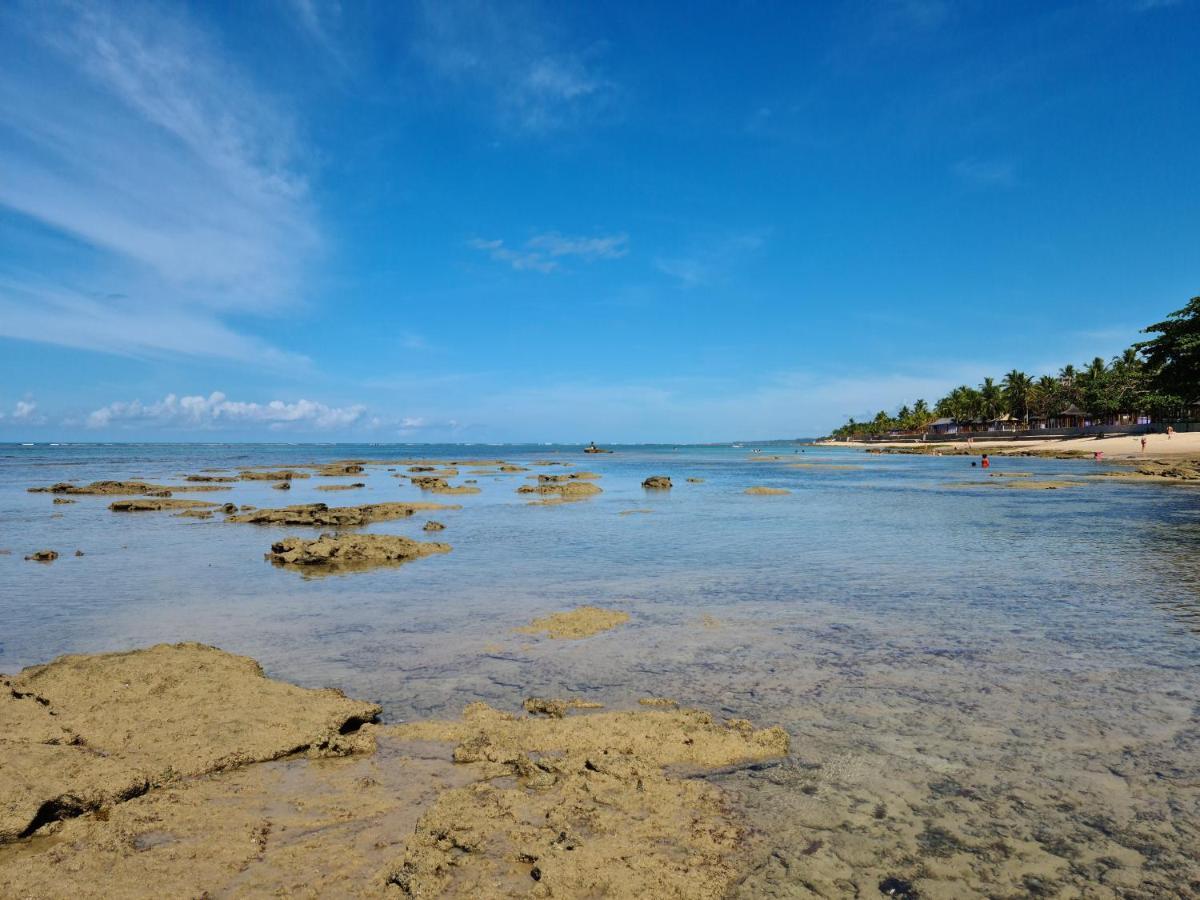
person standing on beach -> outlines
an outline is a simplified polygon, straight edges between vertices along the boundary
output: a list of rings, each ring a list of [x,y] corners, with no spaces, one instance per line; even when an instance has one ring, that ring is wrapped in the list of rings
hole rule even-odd
[[[1145,435],[1143,435],[1140,440],[1141,450],[1144,454],[1147,442],[1147,439]]]
[[[1173,436],[1175,431],[1172,425],[1168,425],[1166,433],[1169,441]]]

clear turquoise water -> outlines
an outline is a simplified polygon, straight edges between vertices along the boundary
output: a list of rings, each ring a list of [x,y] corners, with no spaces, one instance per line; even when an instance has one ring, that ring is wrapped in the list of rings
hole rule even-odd
[[[453,714],[475,699],[513,709],[525,696],[575,694],[623,707],[650,693],[790,728],[800,757],[817,766],[848,759],[871,777],[831,767],[821,814],[849,816],[826,847],[828,877],[854,856],[851,833],[874,835],[879,873],[912,872],[930,846],[919,834],[852,818],[860,803],[905,804],[913,820],[1012,842],[1031,842],[1065,865],[1050,881],[1061,891],[1102,880],[1110,870],[1185,885],[1200,838],[1200,748],[1196,708],[1200,677],[1200,491],[1084,478],[1100,469],[1090,462],[997,458],[992,471],[1030,471],[1039,479],[1081,479],[1079,487],[1048,492],[1005,489],[961,457],[876,456],[830,448],[765,446],[783,462],[753,460],[752,447],[619,447],[613,455],[585,456],[577,448],[183,445],[20,447],[0,446],[0,549],[0,649],[0,672],[65,653],[116,650],[162,641],[197,640],[256,657],[273,676],[380,701],[391,719]],[[562,459],[601,474],[602,495],[584,502],[538,508],[514,492],[526,474],[478,478],[481,495],[430,497],[374,466],[362,491],[316,493],[323,479],[298,480],[287,494],[255,481],[196,498],[269,506],[320,501],[335,505],[414,499],[461,503],[463,509],[435,513],[454,551],[393,569],[309,579],[263,561],[272,539],[306,531],[108,511],[109,497],[85,497],[62,507],[27,486],[133,476],[168,484],[206,468],[415,457],[440,458]],[[582,642],[548,642],[511,633],[536,615],[587,603],[630,611],[629,626]],[[818,826],[794,784],[731,783],[786,849]],[[979,849],[946,884],[1021,896],[1021,869]],[[1038,784],[1033,797],[1003,808],[985,791]],[[423,515],[367,529],[423,538]],[[980,803],[934,790],[949,777],[974,784]],[[652,473],[672,476],[671,492],[644,492],[639,483]],[[1099,791],[1092,773],[1121,772],[1122,790]],[[63,554],[53,565],[27,563],[22,555],[46,547]],[[751,485],[789,488],[787,497],[747,497]],[[1148,815],[1168,824],[1149,837],[1138,828]],[[766,863],[753,894],[779,883]],[[856,469],[791,468],[790,462],[854,465]],[[1121,856],[1120,847],[1139,847],[1140,865]],[[1050,829],[1073,853],[1037,836]]]

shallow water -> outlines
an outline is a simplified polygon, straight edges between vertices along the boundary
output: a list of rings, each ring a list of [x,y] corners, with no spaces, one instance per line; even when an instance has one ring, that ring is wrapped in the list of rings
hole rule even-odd
[[[992,470],[1079,484],[1055,491],[1013,490],[960,457],[875,456],[828,448],[767,447],[757,460],[748,447],[627,447],[612,455],[584,456],[577,448],[185,445],[0,447],[0,550],[0,660],[4,672],[67,652],[91,652],[192,639],[256,657],[273,676],[381,702],[391,720],[454,714],[472,699],[514,709],[525,696],[579,695],[622,708],[653,694],[790,730],[795,754],[786,765],[719,776],[764,836],[742,890],[745,896],[879,896],[879,883],[915,883],[922,896],[1200,896],[1200,553],[1200,493],[1190,488],[1091,479],[1103,466],[1076,461],[996,459]],[[175,518],[168,513],[115,514],[101,496],[62,506],[25,488],[65,480],[139,477],[168,484],[206,468],[413,457],[563,460],[603,475],[598,498],[559,506],[531,506],[514,491],[529,473],[478,477],[481,495],[425,496],[381,467],[344,479],[304,478],[282,493],[265,482],[239,482],[226,492],[182,496],[267,506],[320,501],[334,506],[422,498],[464,507],[367,528],[421,538],[425,518],[442,520],[452,553],[372,572],[312,579],[269,565],[261,555],[278,536],[316,531]],[[583,641],[548,641],[510,632],[536,616],[586,603],[630,611],[630,625]],[[673,491],[645,492],[639,482],[651,473],[673,476]],[[366,481],[364,490],[327,493],[314,490],[333,481]],[[62,554],[52,565],[26,562],[23,555],[46,547]],[[788,488],[786,496],[746,496],[754,485]]]

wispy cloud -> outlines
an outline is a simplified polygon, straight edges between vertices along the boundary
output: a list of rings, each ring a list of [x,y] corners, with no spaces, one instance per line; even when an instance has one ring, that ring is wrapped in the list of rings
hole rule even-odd
[[[291,402],[275,400],[265,403],[229,400],[224,393],[217,391],[207,395],[180,396],[169,394],[161,400],[149,403],[138,400],[113,402],[90,413],[87,418],[87,426],[94,429],[134,425],[203,430],[242,425],[266,426],[274,430],[334,430],[349,427],[364,419],[366,406],[331,407],[323,403],[302,399]]]
[[[415,49],[437,75],[454,84],[467,87],[487,98],[501,122],[527,132],[544,132],[584,122],[607,108],[616,93],[616,85],[599,71],[595,61],[598,47],[565,47],[547,25],[548,12],[517,4],[490,4],[477,0],[428,0],[422,5],[421,28]]]
[[[952,168],[953,174],[962,181],[974,186],[1011,188],[1016,182],[1015,168],[1012,162],[1000,159],[965,159],[957,162]]]
[[[724,279],[730,271],[763,248],[766,242],[765,236],[757,231],[724,235],[701,240],[685,253],[655,258],[654,264],[659,271],[675,280],[680,286],[687,289],[710,285]]]
[[[532,237],[519,248],[510,247],[501,239],[472,239],[467,245],[487,253],[491,259],[509,264],[513,269],[520,271],[537,271],[545,274],[558,270],[561,261],[567,258],[576,258],[587,262],[620,258],[628,254],[629,238],[624,234],[590,237],[578,237],[566,236],[556,232],[549,232]]]
[[[70,266],[40,267],[36,255],[19,268],[9,263],[0,292],[0,334],[116,352],[167,351],[253,359],[263,347],[246,337],[219,346],[201,338],[233,335],[223,316],[229,312],[268,313],[293,298],[303,281],[302,260],[320,244],[300,160],[303,154],[290,119],[262,95],[224,55],[212,38],[178,9],[168,15],[136,4],[16,4],[0,13],[0,28],[24,37],[28,50],[1,81],[0,204],[75,243]],[[168,337],[164,328],[141,328],[141,317],[200,326],[197,331]],[[133,342],[123,340],[126,329],[137,333]],[[230,345],[240,345],[245,353],[230,353]]]

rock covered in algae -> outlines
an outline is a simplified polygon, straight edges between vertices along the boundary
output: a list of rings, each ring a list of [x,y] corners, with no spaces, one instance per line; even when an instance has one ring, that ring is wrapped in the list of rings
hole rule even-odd
[[[646,478],[642,483],[642,488],[653,489],[669,489],[673,486],[669,476],[663,476],[657,475]]]
[[[788,751],[788,736],[778,729],[755,730],[743,721],[720,723],[698,710],[571,714],[564,718],[518,717],[475,703],[458,721],[363,727],[380,751],[332,761],[281,760],[180,780],[89,815],[51,825],[49,838],[0,849],[0,895],[17,897],[298,896],[426,897],[575,896],[640,897],[720,897],[745,873],[761,842],[719,788],[700,777],[705,769],[746,763],[760,768]]]
[[[239,480],[288,481],[295,479],[305,479],[310,477],[309,473],[292,470],[244,470],[239,473]]]
[[[149,497],[114,501],[109,505],[109,509],[115,512],[134,512],[195,509],[217,507],[215,503],[196,500],[165,497]]]
[[[402,536],[379,534],[340,534],[326,533],[315,539],[288,537],[274,543],[265,558],[277,565],[330,573],[361,570],[388,565],[394,565],[429,555],[449,552],[451,548],[449,544],[417,541]]]
[[[318,486],[315,490],[327,492],[351,490],[360,489],[365,487],[365,483],[361,482],[346,484],[334,484]]]
[[[335,690],[310,690],[268,679],[255,661],[200,644],[160,645],[126,653],[65,656],[0,680],[0,842],[13,840],[48,823],[114,804],[182,776],[194,776],[305,751],[339,753],[366,748],[345,735],[380,713],[375,704],[351,700]]]
[[[441,522],[433,520],[430,520],[425,522],[422,528],[426,531],[440,531],[444,530],[446,526]]]
[[[789,749],[789,736],[780,728],[756,730],[744,719],[718,724],[709,714],[696,710],[654,711],[558,716],[566,711],[555,705],[550,718],[520,718],[474,703],[459,722],[412,723],[389,730],[408,739],[455,742],[454,761],[478,769],[487,781],[442,792],[419,825],[386,877],[408,897],[533,895],[551,897],[723,897],[735,881],[754,839],[745,824],[729,812],[721,790],[701,780],[676,777],[663,770],[667,766],[710,768],[783,756]]]
[[[167,486],[138,481],[119,481],[105,480],[84,485],[62,482],[44,487],[30,487],[27,492],[80,495],[138,495],[170,497],[173,491],[199,492],[228,489],[221,485],[199,485],[195,484]]]
[[[587,480],[568,480],[564,481],[522,485],[517,489],[517,493],[524,494],[538,494],[542,496],[542,500],[533,502],[544,504],[553,504],[578,501],[602,493],[602,489],[597,485]]]
[[[449,494],[472,494],[481,492],[479,488],[468,485],[452,486],[442,476],[410,476],[411,483],[419,489],[436,493]]]
[[[365,471],[364,465],[354,462],[338,462],[321,466],[317,468],[315,474],[320,477],[333,477],[359,474]]]
[[[57,551],[49,549],[35,551],[23,558],[28,561],[45,562],[51,562],[58,559],[59,555]]]
[[[419,510],[454,509],[459,507],[433,503],[385,503],[340,507],[330,507],[322,502],[277,508],[259,509],[250,508],[247,512],[229,516],[226,521],[262,525],[273,525],[331,527],[354,527],[376,522],[387,521],[409,517]]]
[[[534,634],[544,633],[552,639],[581,639],[610,630],[630,620],[629,613],[615,610],[608,610],[593,606],[583,606],[569,611],[553,613],[547,616],[536,618],[528,625],[514,629],[517,633]]]

